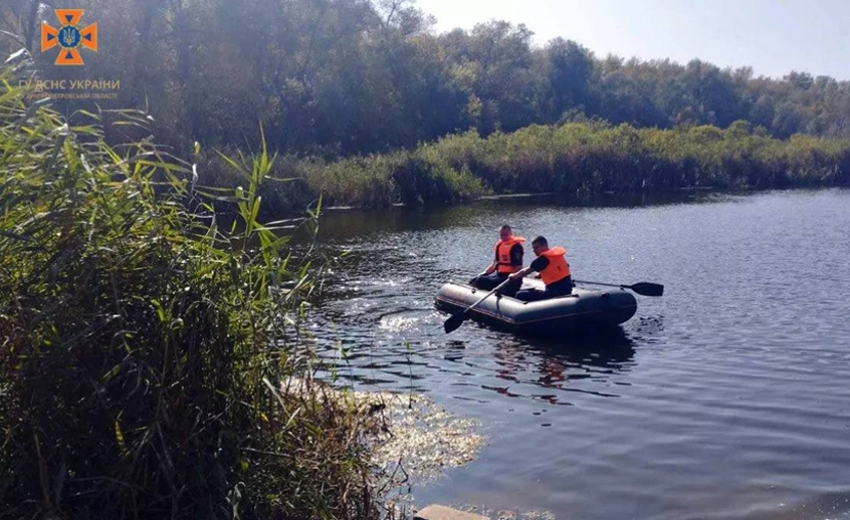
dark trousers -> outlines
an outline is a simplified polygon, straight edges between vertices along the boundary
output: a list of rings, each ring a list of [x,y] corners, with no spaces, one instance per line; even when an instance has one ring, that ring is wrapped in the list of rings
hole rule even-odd
[[[538,301],[570,295],[572,292],[573,283],[571,277],[567,278],[546,286],[545,290],[541,291],[536,289],[528,289],[519,291],[515,296],[518,300],[529,302]]]
[[[506,280],[508,276],[507,274],[494,272],[489,275],[476,277],[471,281],[470,285],[482,290],[489,291],[494,289]],[[498,293],[514,298],[521,287],[522,283],[521,279],[511,282]]]

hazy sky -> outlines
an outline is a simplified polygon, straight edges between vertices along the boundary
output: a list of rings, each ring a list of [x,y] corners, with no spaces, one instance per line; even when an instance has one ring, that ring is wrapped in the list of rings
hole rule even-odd
[[[418,7],[437,17],[437,29],[441,31],[458,27],[470,29],[477,23],[497,19],[524,24],[535,33],[535,43],[540,44],[559,36],[577,41],[601,57],[610,53],[626,57],[636,56],[644,59],[669,58],[684,64],[695,57],[722,67],[752,66],[756,75],[780,77],[793,70],[829,75],[841,79],[850,79],[850,0],[417,0]]]

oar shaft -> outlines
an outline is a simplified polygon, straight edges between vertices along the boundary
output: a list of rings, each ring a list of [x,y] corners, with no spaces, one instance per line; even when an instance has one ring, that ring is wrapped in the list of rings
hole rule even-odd
[[[463,312],[468,312],[472,310],[472,309],[476,307],[489,297],[508,284],[512,280],[507,279],[483,297],[468,308]]]
[[[658,297],[662,296],[664,291],[664,286],[660,284],[642,282],[631,285],[622,285],[584,281],[577,281],[576,283],[605,286],[631,290],[643,296]]]
[[[457,312],[444,322],[444,329],[446,333],[450,333],[460,327],[467,318],[470,311],[480,304],[487,298],[509,283],[511,280],[506,280],[465,310]]]
[[[573,282],[576,283],[592,285],[595,285],[620,288],[628,287],[629,286],[623,285],[614,284],[586,281],[577,280]]]

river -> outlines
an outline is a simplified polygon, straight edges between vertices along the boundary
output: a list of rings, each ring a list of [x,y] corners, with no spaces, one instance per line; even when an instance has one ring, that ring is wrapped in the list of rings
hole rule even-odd
[[[331,211],[322,219],[320,241],[329,253],[351,252],[338,263],[315,312],[313,331],[332,355],[334,343],[348,353],[338,376],[355,384],[388,390],[425,392],[452,413],[477,419],[489,441],[476,461],[416,490],[417,503],[471,504],[495,509],[548,511],[557,518],[604,519],[826,519],[850,515],[850,191],[771,192],[745,196],[702,195],[671,202],[640,201],[569,208],[549,199],[521,199],[483,202],[455,208]],[[449,336],[441,328],[446,316],[433,309],[433,296],[445,280],[466,280],[488,265],[499,226],[505,222],[528,239],[543,234],[552,246],[565,246],[575,279],[631,284],[641,281],[663,283],[666,291],[662,298],[638,297],[638,314],[623,326],[621,339],[532,341],[468,323]],[[526,246],[526,265],[534,254]]]

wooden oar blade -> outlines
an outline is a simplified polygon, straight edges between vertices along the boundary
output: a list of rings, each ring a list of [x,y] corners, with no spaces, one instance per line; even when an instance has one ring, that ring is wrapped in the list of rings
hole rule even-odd
[[[664,289],[663,285],[651,283],[643,282],[642,283],[638,283],[628,287],[629,288],[636,293],[644,296],[655,297],[659,297],[663,296]]]
[[[444,322],[444,329],[447,334],[453,332],[463,324],[464,320],[464,312],[462,311],[457,313],[456,313]]]

